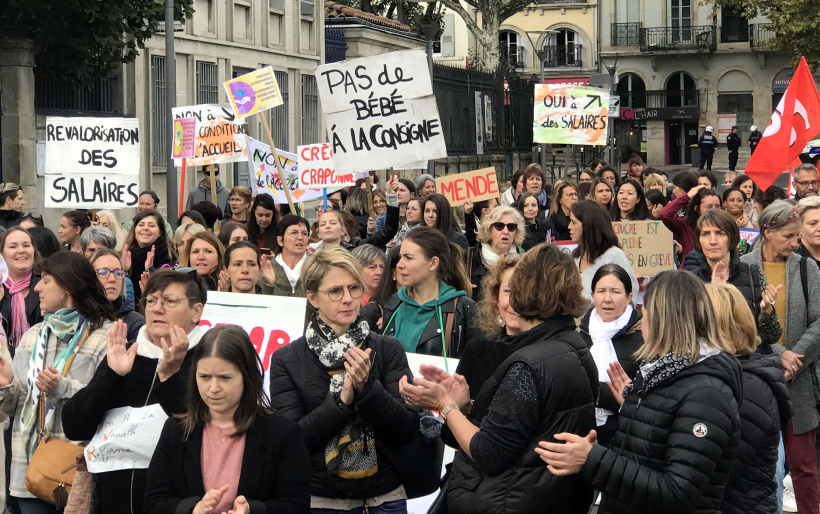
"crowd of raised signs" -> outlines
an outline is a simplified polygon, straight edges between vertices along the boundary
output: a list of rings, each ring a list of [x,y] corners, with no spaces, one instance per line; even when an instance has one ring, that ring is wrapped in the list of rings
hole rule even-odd
[[[816,364],[820,351],[820,206],[817,169],[803,164],[793,174],[794,199],[776,185],[762,192],[744,175],[683,171],[669,179],[634,156],[624,171],[597,161],[574,177],[548,183],[537,164],[516,172],[503,196],[453,208],[428,174],[413,181],[393,177],[332,193],[313,223],[263,194],[210,181],[220,168],[211,164],[173,228],[158,212],[159,196],[144,190],[134,219],[121,220],[114,211],[66,212],[55,235],[37,213],[26,213],[22,187],[8,183],[0,185],[0,251],[5,263],[0,302],[0,406],[5,418],[5,506],[10,513],[407,513],[587,513],[596,504],[599,512],[820,513],[816,429],[820,421]],[[276,350],[265,364],[242,326],[199,327],[203,309],[213,291],[307,298],[305,312],[265,312],[264,317],[304,319],[304,336]],[[659,219],[674,235],[674,268],[646,278],[635,272],[612,223]]]

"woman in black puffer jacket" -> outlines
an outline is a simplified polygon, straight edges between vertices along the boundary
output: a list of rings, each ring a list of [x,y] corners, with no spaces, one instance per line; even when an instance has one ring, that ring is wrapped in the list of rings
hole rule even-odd
[[[741,437],[737,460],[731,472],[721,509],[724,514],[769,514],[777,511],[775,472],[780,433],[788,424],[793,412],[780,360],[777,356],[755,353],[759,342],[753,316],[744,304],[742,295],[735,287],[727,284],[708,284],[707,288],[716,314],[718,329],[724,340],[732,343],[743,368],[743,399],[740,405]]]
[[[618,427],[609,449],[595,443],[594,431],[586,437],[569,434],[556,434],[557,443],[541,441],[536,450],[547,464],[550,472],[559,476],[577,474],[604,494],[598,513],[719,513],[726,486],[737,456],[740,439],[740,422],[738,408],[742,392],[740,364],[717,331],[711,304],[703,283],[687,271],[665,271],[653,278],[646,290],[643,322],[644,344],[636,356],[644,359],[635,381],[622,390],[622,378],[613,374],[612,393],[624,395]]]

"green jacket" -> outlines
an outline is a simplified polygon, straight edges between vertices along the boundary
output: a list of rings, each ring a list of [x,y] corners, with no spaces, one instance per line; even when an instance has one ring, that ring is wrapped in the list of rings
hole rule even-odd
[[[283,268],[275,259],[271,259],[271,264],[275,273],[275,278],[273,286],[269,286],[260,275],[259,282],[258,282],[262,289],[262,294],[279,296],[302,297],[306,298],[305,289],[301,279],[296,283],[295,287],[292,287]],[[308,300],[305,316],[304,326],[306,327],[315,309]]]

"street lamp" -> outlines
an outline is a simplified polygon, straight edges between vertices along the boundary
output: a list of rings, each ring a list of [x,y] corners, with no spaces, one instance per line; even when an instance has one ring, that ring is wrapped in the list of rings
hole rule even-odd
[[[543,45],[540,50],[539,50],[531,36],[531,34],[536,34],[538,35],[545,34],[549,35],[558,33],[554,30],[538,30],[536,31],[527,31],[526,33],[532,47],[540,62],[540,78],[539,83],[543,84],[545,80],[545,60],[547,51]],[[539,147],[540,159],[540,164],[543,172],[546,168],[546,143],[541,143]]]
[[[612,66],[607,65],[603,58],[600,56],[600,63],[607,69],[610,79],[610,99],[616,92],[615,76],[616,74],[617,57],[616,56]],[[616,145],[614,125],[613,123],[609,132],[609,139],[610,151],[609,162],[611,166],[614,166],[616,156],[615,143]],[[611,125],[612,121],[610,118],[609,122]]]

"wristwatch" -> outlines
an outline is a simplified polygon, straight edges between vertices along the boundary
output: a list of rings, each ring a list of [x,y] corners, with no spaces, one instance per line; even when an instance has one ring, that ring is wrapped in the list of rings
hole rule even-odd
[[[456,404],[450,404],[440,411],[439,414],[443,422],[446,424],[447,415],[452,411],[454,410],[458,410],[458,408]]]

